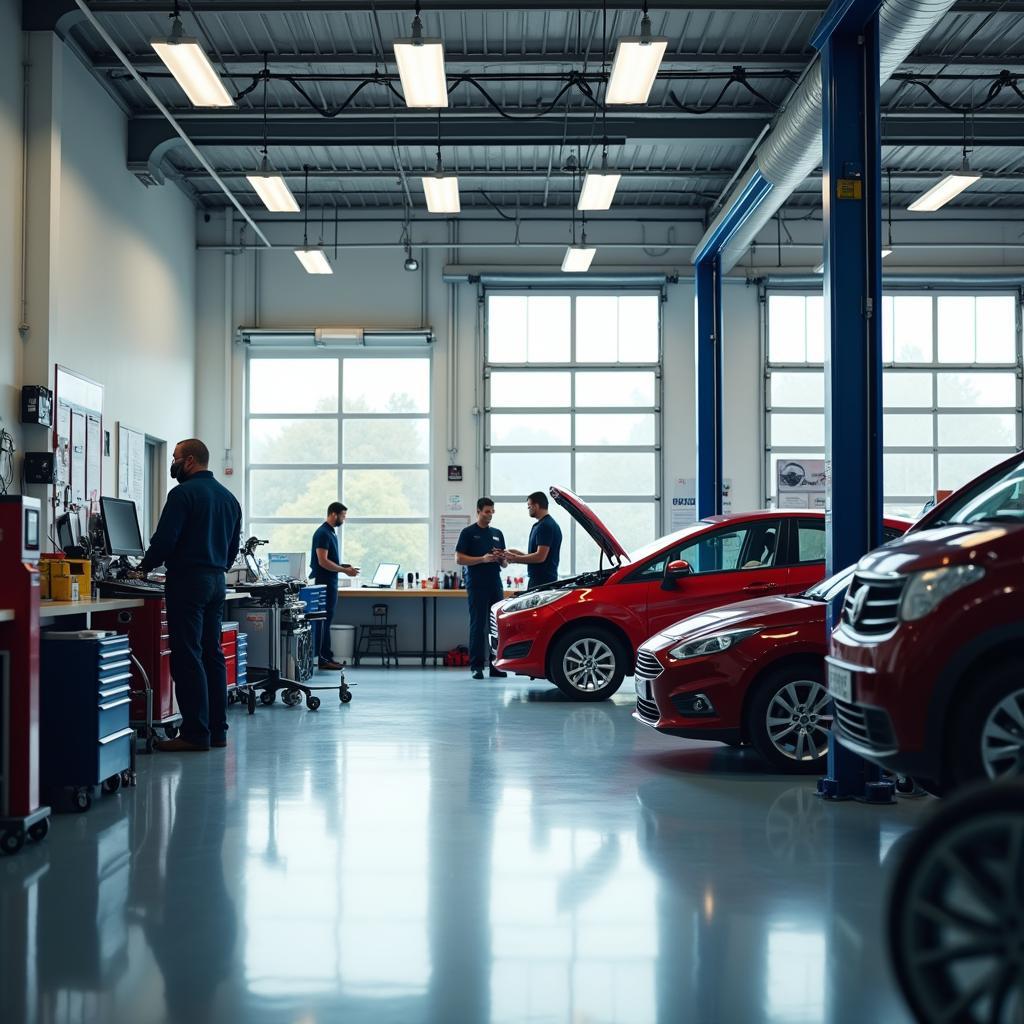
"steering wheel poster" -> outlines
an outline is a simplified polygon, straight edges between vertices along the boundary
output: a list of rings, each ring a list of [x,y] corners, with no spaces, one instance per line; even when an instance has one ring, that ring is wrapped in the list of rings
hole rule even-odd
[[[824,510],[827,478],[825,460],[821,459],[780,459],[776,459],[776,481],[779,508]]]

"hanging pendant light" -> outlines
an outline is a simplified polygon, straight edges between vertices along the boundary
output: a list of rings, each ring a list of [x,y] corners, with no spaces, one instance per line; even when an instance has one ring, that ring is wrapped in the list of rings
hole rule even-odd
[[[394,40],[393,45],[406,105],[412,108],[445,108],[449,105],[444,60],[443,42],[439,39],[428,39],[423,37],[419,3],[416,2],[411,38]]]
[[[982,175],[972,172],[969,162],[968,133],[968,116],[965,112],[963,124],[964,133],[961,165],[958,171],[948,174],[934,186],[921,195],[908,206],[908,212],[934,212],[941,208],[969,187],[981,180]]]
[[[268,157],[268,94],[269,69],[265,59],[263,78],[263,134],[262,157],[256,174],[246,175],[246,179],[256,192],[269,212],[298,212],[299,206],[282,175],[276,174],[270,167]]]
[[[596,253],[596,247],[587,247],[585,229],[585,212],[583,216],[581,240],[581,245],[576,245],[575,222],[576,204],[573,202],[571,216],[571,243],[567,248],[562,261],[561,270],[567,273],[579,273],[588,271]],[[576,172],[578,168],[578,160],[571,157],[569,163],[572,170],[572,199],[576,199]]]
[[[322,246],[309,247],[308,242],[308,177],[309,169],[308,165],[303,167],[304,173],[304,200],[303,204],[304,222],[303,247],[293,251],[307,273],[321,275],[333,274],[333,269],[323,250]]]
[[[618,41],[606,95],[606,103],[614,105],[639,105],[647,102],[667,46],[668,38],[651,36],[651,24],[645,1],[643,8],[640,37],[624,37]]]
[[[234,107],[235,103],[196,38],[185,36],[176,1],[171,18],[171,31],[170,36],[151,40],[151,46],[185,93],[191,103],[197,107]]]
[[[435,170],[433,174],[423,175],[421,179],[424,190],[428,211],[435,214],[452,214],[461,212],[458,176],[444,173],[441,154],[441,116],[438,112],[438,138]]]

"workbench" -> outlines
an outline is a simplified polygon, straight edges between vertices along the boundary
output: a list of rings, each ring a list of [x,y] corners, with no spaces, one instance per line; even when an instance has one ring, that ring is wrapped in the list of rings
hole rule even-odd
[[[359,587],[354,588],[338,587],[338,607],[345,601],[368,599],[374,602],[397,600],[410,600],[419,599],[421,603],[421,648],[417,650],[398,650],[397,657],[419,657],[424,668],[429,657],[436,667],[438,658],[443,658],[445,652],[437,650],[437,600],[456,599],[466,602],[468,592],[464,589],[448,590]],[[427,648],[428,618],[430,622],[432,648]],[[511,597],[526,591],[505,591],[504,597]],[[358,648],[358,624],[345,622],[357,626],[356,649]],[[333,623],[326,623],[328,629]]]

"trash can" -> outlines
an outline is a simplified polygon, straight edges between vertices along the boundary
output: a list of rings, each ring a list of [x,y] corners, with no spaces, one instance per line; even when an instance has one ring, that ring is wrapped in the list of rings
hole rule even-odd
[[[354,656],[355,642],[355,625],[332,625],[331,630],[331,648],[336,660],[341,661],[351,662]]]

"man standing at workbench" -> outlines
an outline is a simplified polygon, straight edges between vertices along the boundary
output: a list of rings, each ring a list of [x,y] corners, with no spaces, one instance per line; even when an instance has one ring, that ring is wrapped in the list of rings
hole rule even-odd
[[[179,442],[174,448],[170,476],[179,484],[169,492],[156,530],[139,568],[142,575],[162,564],[166,566],[165,596],[175,692],[182,717],[181,736],[155,743],[158,749],[171,752],[202,751],[226,746],[227,722],[227,691],[225,662],[221,646],[221,630],[225,592],[225,576],[239,550],[241,511],[238,501],[208,471],[209,451],[203,441],[193,438]]]

